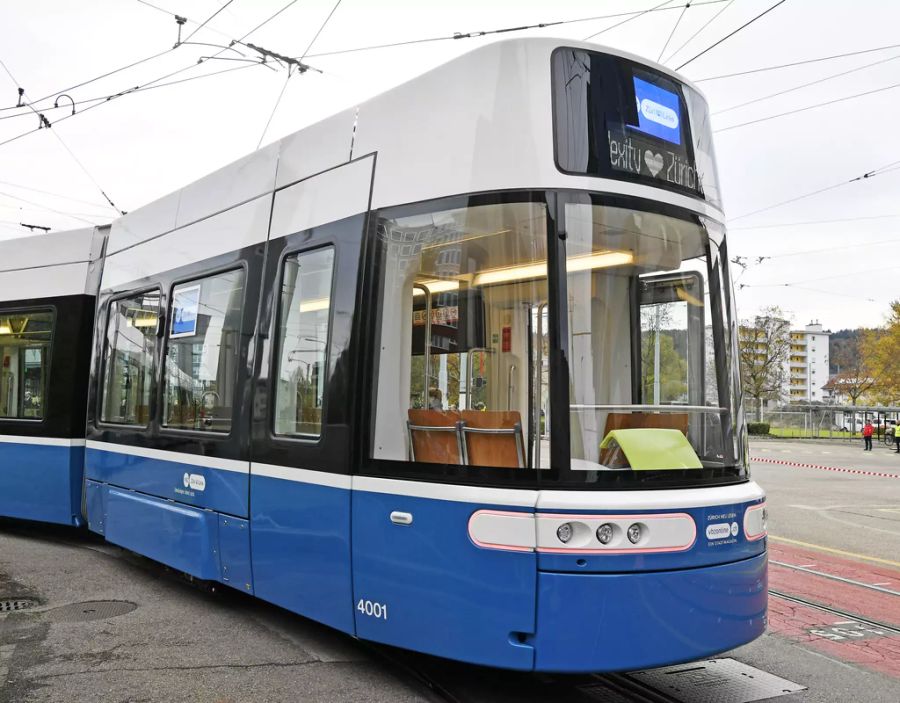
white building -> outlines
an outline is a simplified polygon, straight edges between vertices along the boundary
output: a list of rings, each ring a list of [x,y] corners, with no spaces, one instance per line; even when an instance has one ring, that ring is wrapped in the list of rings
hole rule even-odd
[[[809,323],[803,330],[791,330],[790,335],[791,344],[783,388],[783,397],[792,403],[821,402],[825,400],[825,394],[822,388],[829,380],[829,370],[830,358],[829,349],[830,331],[824,330],[819,321]]]

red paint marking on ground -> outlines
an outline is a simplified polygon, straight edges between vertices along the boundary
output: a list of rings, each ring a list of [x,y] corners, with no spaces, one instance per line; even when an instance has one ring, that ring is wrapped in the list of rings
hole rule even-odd
[[[882,471],[875,471],[842,467],[836,467],[814,464],[751,456],[751,461],[781,465],[797,468],[810,468],[844,473],[874,477],[900,479],[900,473],[892,473],[888,470]]]
[[[812,649],[819,651],[839,660],[858,665],[900,679],[900,635],[877,636],[860,639],[849,637],[839,641],[835,641],[823,635],[808,632],[812,629],[826,632],[844,619],[837,616],[771,596],[769,600],[769,629],[777,634],[799,642]]]
[[[813,550],[770,541],[768,545],[768,552],[770,560],[798,566],[805,566],[813,570],[873,585],[879,583],[895,591],[900,591],[900,571],[885,565],[865,563]],[[810,575],[810,578],[821,578]],[[778,568],[772,564],[773,569]]]

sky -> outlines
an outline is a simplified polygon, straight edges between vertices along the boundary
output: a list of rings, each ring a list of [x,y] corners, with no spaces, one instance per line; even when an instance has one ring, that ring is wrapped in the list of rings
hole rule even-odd
[[[109,222],[118,210],[131,211],[277,139],[386,90],[478,46],[510,36],[549,36],[598,42],[677,67],[712,47],[681,69],[709,98],[732,255],[744,265],[735,267],[739,316],[748,319],[765,307],[777,304],[798,328],[816,319],[831,330],[883,324],[890,300],[900,298],[900,168],[877,170],[900,165],[900,36],[900,3],[877,0],[788,0],[715,46],[717,42],[776,4],[777,0],[698,0],[685,9],[686,0],[559,0],[555,2],[478,0],[318,0],[4,0],[0,10],[0,239],[27,235],[20,222],[62,230]],[[257,55],[242,46],[222,49],[286,7],[279,15],[244,39],[288,57],[303,56],[312,69],[299,75],[249,62]],[[348,49],[559,21],[567,24],[500,35],[421,42],[388,48],[333,54]],[[156,86],[108,100],[78,104],[74,117],[63,93],[78,101],[114,95],[147,84]],[[87,85],[76,85],[157,54],[161,55]],[[186,17],[180,47],[173,49],[178,30],[173,14]],[[33,106],[16,108],[19,86]],[[37,131],[42,112],[53,126]],[[814,62],[808,60],[856,52],[867,52]],[[755,70],[797,62],[801,65],[764,71]],[[220,55],[198,64],[200,56]]]

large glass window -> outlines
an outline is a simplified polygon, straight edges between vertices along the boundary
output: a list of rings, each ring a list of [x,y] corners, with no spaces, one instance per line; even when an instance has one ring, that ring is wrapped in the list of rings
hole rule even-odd
[[[570,443],[573,470],[592,471],[698,469],[734,466],[737,455],[732,394],[729,314],[722,297],[723,282],[718,239],[699,218],[687,219],[587,202],[566,204],[568,316],[570,359]]]
[[[321,433],[327,370],[327,353],[334,259],[334,249],[327,248],[291,255],[285,259],[282,274],[282,284],[278,334],[278,362],[276,372],[275,409],[274,430],[276,434],[318,437]]]
[[[550,465],[549,409],[549,321],[547,273],[547,212],[544,203],[519,202],[411,212],[383,213],[378,225],[383,277],[379,304],[380,326],[375,387],[375,419],[372,454],[375,459],[502,468],[544,468]]]
[[[236,270],[177,285],[173,288],[165,367],[164,406],[164,425],[171,428],[219,432],[229,432],[232,425],[232,411],[235,398],[241,334],[242,306],[245,274],[243,270]]]
[[[0,312],[0,409],[0,418],[39,420],[46,416],[46,401],[49,366],[50,347],[53,327],[53,312],[41,311]]]
[[[149,421],[158,330],[160,295],[155,289],[127,298],[115,300],[110,304],[105,355],[105,375],[102,399],[101,419],[105,422],[131,425],[146,426]]]

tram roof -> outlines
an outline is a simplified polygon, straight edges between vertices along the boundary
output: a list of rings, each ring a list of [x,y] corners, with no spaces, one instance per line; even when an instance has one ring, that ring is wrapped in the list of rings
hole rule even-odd
[[[598,190],[598,177],[564,175],[554,163],[550,55],[561,47],[603,52],[646,65],[698,90],[684,78],[653,61],[619,50],[569,39],[529,38],[507,39],[476,48],[368,100],[301,129],[119,219],[112,224],[109,246],[110,255],[208,218],[366,155],[378,154],[371,207],[379,208],[467,193],[497,190],[559,188]],[[606,186],[615,183],[617,192],[663,200],[721,219],[721,212],[699,200],[648,186],[605,181]]]
[[[91,286],[88,281],[91,265],[102,256],[106,227],[97,228],[89,227],[79,229],[0,240],[0,300],[7,301],[90,293]]]

